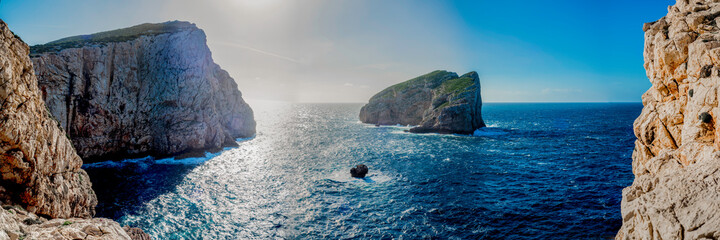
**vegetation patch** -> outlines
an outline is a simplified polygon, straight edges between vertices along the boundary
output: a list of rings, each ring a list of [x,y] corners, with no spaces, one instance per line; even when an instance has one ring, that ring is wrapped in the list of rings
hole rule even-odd
[[[62,225],[65,226],[73,224],[73,222],[69,221],[65,221],[65,223],[64,221]]]
[[[160,23],[155,24],[147,23],[127,28],[103,32],[87,35],[74,36],[61,39],[44,44],[30,46],[31,54],[38,54],[48,52],[55,52],[70,48],[77,48],[89,45],[103,45],[112,42],[123,42],[133,40],[142,36],[151,36],[160,34],[177,32],[185,29],[194,28],[193,24],[187,22],[175,21]]]
[[[378,98],[392,97],[396,92],[400,92],[404,91],[413,86],[422,85],[426,83],[434,83],[441,81],[446,76],[451,73],[443,70],[437,70],[427,74],[396,84],[389,87],[377,94]],[[436,84],[429,84],[434,85]]]
[[[440,90],[442,94],[454,94],[456,95],[468,91],[468,87],[469,88],[474,85],[474,79],[473,79],[469,77],[459,77],[461,78],[450,79],[446,81],[441,85]]]

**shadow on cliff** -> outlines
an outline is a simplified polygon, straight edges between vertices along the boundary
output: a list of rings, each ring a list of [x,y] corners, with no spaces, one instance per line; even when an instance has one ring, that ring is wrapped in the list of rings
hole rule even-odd
[[[125,162],[114,164],[112,166],[90,167],[85,167],[85,169],[90,176],[92,183],[92,187],[98,198],[98,204],[96,208],[96,217],[103,217],[117,220],[126,215],[137,212],[143,205],[149,201],[174,190],[178,184],[181,184],[187,174],[200,165],[198,164],[157,164],[152,160],[148,159],[134,162]]]

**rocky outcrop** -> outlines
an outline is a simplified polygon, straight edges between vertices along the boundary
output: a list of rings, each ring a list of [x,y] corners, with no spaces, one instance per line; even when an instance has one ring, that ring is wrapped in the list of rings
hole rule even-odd
[[[367,174],[369,171],[368,167],[366,165],[362,164],[360,164],[350,170],[351,176],[355,178],[364,178]]]
[[[49,220],[38,216],[21,208],[5,205],[0,211],[0,240],[33,239],[115,239],[121,240],[124,239],[143,239],[141,238],[133,238],[116,222],[109,219],[99,218],[85,219],[81,218],[53,219]],[[142,237],[150,237],[143,233]]]
[[[94,207],[98,203],[88,176],[81,168],[82,160],[75,152],[70,141],[47,110],[40,94],[30,58],[28,46],[13,34],[4,22],[0,20],[0,201],[17,204],[39,215],[50,217],[91,217],[94,213]]]
[[[480,82],[476,72],[472,72],[459,76],[455,73],[444,71],[436,71],[392,86],[373,96],[366,105],[362,107],[359,117],[362,122],[383,125],[418,125],[409,132],[424,133],[430,132],[441,133],[453,133],[468,134],[472,133],[477,129],[485,126],[481,113],[482,103]]]
[[[645,70],[653,86],[642,96],[644,109],[634,124],[634,130],[637,137],[632,164],[635,177],[633,184],[623,190],[622,211],[623,226],[617,234],[616,239],[720,239],[720,215],[717,211],[720,207],[720,129],[718,98],[720,88],[720,2],[707,0],[678,0],[675,5],[669,7],[667,16],[655,22],[645,24]]]
[[[0,203],[4,203],[0,209],[0,240],[9,239],[138,239],[150,237],[138,229],[132,230],[133,235],[129,236],[118,223],[107,219],[90,219],[94,214],[97,201],[88,176],[85,171],[81,169],[82,161],[73,148],[70,141],[49,112],[41,98],[29,53],[29,47],[10,31],[5,23],[0,19]]]
[[[67,132],[79,154],[86,162],[98,159],[113,159],[145,155],[173,155],[198,150],[212,149],[235,143],[235,139],[254,136],[255,124],[252,110],[245,102],[233,79],[212,60],[204,32],[191,23],[175,21],[157,24],[145,24],[118,30],[63,39],[46,44],[32,47],[32,56],[43,97],[50,110]]]

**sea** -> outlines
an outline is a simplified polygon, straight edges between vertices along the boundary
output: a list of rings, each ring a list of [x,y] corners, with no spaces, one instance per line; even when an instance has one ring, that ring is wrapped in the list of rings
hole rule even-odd
[[[307,104],[257,101],[251,103],[258,124],[256,137],[238,140],[238,146],[201,157],[180,159],[150,157],[86,164],[82,167],[88,172],[99,200],[96,217],[112,218],[122,224],[141,228],[155,239],[612,239],[621,226],[620,206],[622,189],[632,183],[631,157],[635,139],[632,126],[642,109],[642,103],[484,103],[482,112],[487,126],[470,135],[415,134],[404,132],[411,126],[377,126],[358,122],[358,113],[363,104]],[[351,178],[349,170],[357,164],[366,164],[370,170],[365,179]]]

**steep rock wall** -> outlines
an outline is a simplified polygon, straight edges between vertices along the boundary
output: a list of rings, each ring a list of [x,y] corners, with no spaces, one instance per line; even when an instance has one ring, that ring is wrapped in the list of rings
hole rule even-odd
[[[30,59],[28,46],[13,34],[4,22],[0,19],[0,201],[8,203],[18,204],[36,214],[51,217],[91,217],[94,213],[94,208],[97,203],[88,175],[81,168],[82,160],[75,152],[70,141],[47,110],[40,93]]]
[[[633,125],[637,139],[633,156],[633,171],[635,179],[632,185],[623,190],[622,210],[623,224],[616,239],[679,239],[720,238],[720,216],[717,212],[720,206],[720,142],[718,96],[720,89],[720,7],[719,1],[699,0],[678,0],[675,5],[668,8],[668,15],[655,22],[645,24],[645,70],[653,86],[642,96],[644,109]]]
[[[255,123],[252,110],[245,102],[234,80],[212,60],[204,32],[191,23],[175,21],[157,24],[148,24],[86,36],[66,38],[43,45],[33,46],[33,60],[43,96],[50,110],[67,132],[79,154],[86,161],[113,159],[143,155],[172,155],[197,150],[216,148],[235,143],[236,138],[252,137],[255,133]]]

